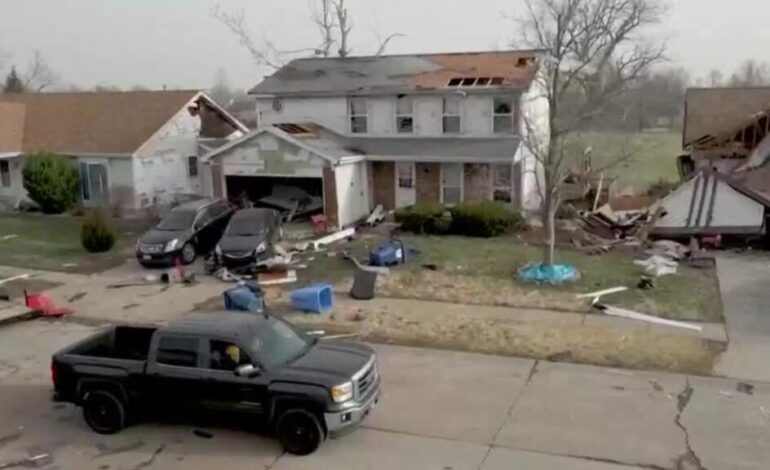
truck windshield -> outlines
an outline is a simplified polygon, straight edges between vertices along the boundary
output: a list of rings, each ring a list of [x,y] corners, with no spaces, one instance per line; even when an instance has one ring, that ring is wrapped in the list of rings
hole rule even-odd
[[[288,363],[302,356],[313,344],[311,340],[298,332],[282,321],[271,317],[266,322],[264,327],[257,334],[252,341],[251,350],[265,368],[269,369],[276,366]]]

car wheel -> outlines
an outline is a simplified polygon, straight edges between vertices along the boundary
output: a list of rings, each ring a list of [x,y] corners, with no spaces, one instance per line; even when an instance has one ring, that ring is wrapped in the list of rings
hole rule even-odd
[[[316,415],[308,411],[301,409],[290,409],[281,414],[277,421],[276,432],[279,441],[282,445],[284,450],[292,454],[302,456],[311,454],[321,445],[325,438],[325,434],[319,420]]]
[[[181,259],[183,264],[187,265],[192,264],[195,260],[197,255],[195,246],[190,242],[188,242],[182,247],[181,252]]]
[[[122,400],[109,391],[94,391],[87,394],[83,406],[84,419],[91,429],[100,434],[113,434],[118,432],[126,426],[127,418],[127,414],[126,407]]]

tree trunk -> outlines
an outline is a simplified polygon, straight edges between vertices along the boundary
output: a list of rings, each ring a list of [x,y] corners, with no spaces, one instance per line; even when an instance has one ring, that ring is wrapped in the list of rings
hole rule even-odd
[[[545,197],[542,206],[542,214],[541,216],[545,233],[546,233],[546,244],[544,248],[542,264],[549,266],[554,265],[555,255],[555,211],[553,207],[553,200],[550,190],[546,190]],[[545,186],[548,187],[547,181]]]

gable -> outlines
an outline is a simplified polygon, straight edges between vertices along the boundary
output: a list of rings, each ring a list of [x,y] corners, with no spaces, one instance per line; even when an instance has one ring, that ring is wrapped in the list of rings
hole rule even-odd
[[[314,152],[281,138],[269,132],[261,132],[245,139],[227,149],[218,152],[214,158],[223,168],[225,174],[250,176],[265,175],[302,176],[315,177],[321,175],[322,168],[328,164],[327,160]]]

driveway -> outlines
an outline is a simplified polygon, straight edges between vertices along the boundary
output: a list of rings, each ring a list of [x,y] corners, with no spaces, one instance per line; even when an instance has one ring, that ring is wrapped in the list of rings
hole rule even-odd
[[[717,261],[717,269],[729,340],[729,346],[715,367],[715,374],[729,377],[770,382],[770,256],[764,253],[752,253],[739,255],[731,254],[720,255]]]
[[[281,470],[332,468],[371,469],[501,470],[515,468],[536,470],[713,469],[764,469],[770,458],[770,385],[755,384],[751,394],[737,392],[735,380],[696,378],[664,373],[637,372],[462,353],[377,345],[385,387],[383,400],[359,431],[329,442],[314,455],[303,458],[284,455],[274,440],[252,431],[211,426],[198,423],[142,423],[113,436],[100,436],[87,429],[77,408],[50,402],[49,364],[51,352],[94,331],[92,327],[72,323],[35,321],[0,328],[0,465],[36,455],[51,454],[46,468],[121,469],[164,469],[253,468]]]

